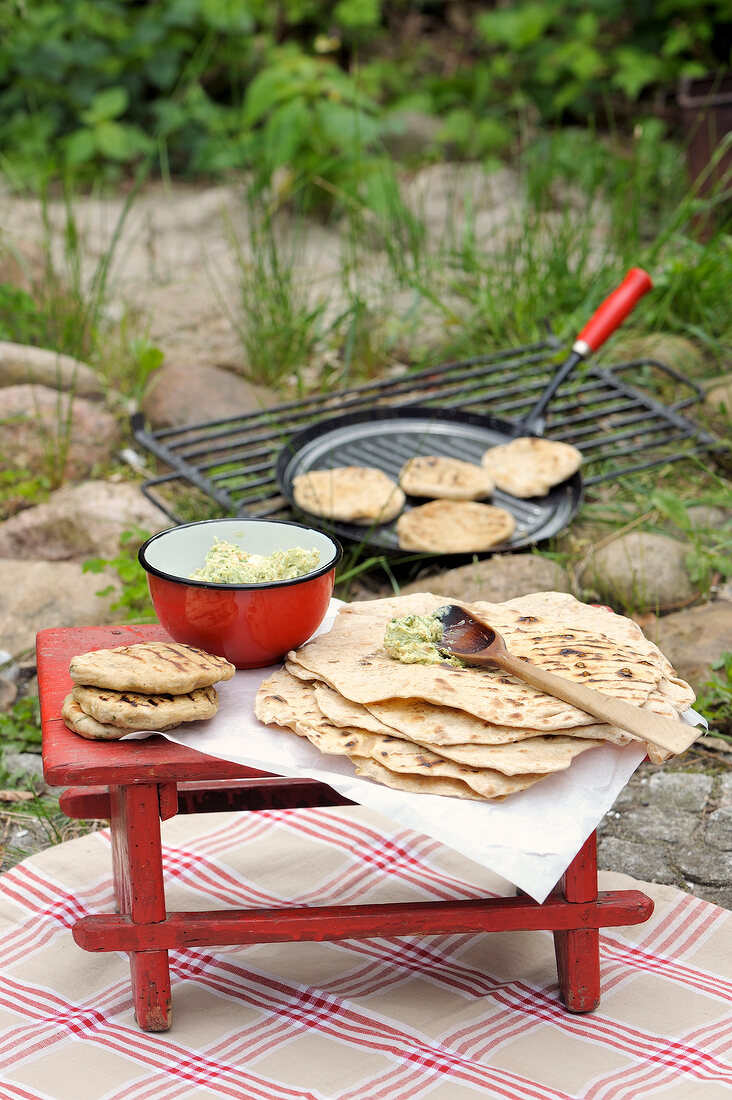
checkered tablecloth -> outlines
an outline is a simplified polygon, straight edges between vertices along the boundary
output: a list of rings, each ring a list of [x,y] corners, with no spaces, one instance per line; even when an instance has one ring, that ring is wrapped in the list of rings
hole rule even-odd
[[[110,839],[104,831],[59,845],[24,862],[0,878],[0,1097],[5,1100],[370,1100],[509,1098],[513,1100],[628,1100],[660,1096],[672,1100],[719,1100],[732,1096],[732,914],[669,887],[641,885],[655,900],[656,910],[647,924],[601,932],[602,1002],[595,1014],[568,1015],[558,1000],[551,933],[527,932],[195,949],[171,952],[174,1026],[165,1034],[144,1034],[133,1021],[127,956],[85,953],[73,943],[69,928],[83,914],[113,910]],[[431,839],[359,807],[178,817],[164,824],[168,909],[182,909],[472,898],[509,889],[489,872]],[[626,888],[637,885],[622,875],[601,874],[602,888]]]

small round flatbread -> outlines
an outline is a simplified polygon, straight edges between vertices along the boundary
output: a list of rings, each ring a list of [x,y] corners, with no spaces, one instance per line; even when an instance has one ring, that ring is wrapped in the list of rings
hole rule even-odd
[[[91,651],[72,657],[70,664],[70,675],[74,683],[119,691],[128,691],[154,694],[158,693],[183,694],[212,685],[219,681],[231,679],[235,673],[235,666],[223,658],[186,644],[160,641]]]
[[[72,694],[68,694],[62,704],[61,715],[67,728],[85,738],[95,740],[115,740],[124,737],[129,731],[120,727],[101,723],[83,711],[73,698]]]
[[[403,509],[406,498],[404,493],[394,480],[378,468],[352,466],[322,470],[312,470],[293,479],[293,496],[296,505],[306,512],[334,520],[362,526],[385,523],[395,518]]]
[[[450,457],[434,455],[425,455],[412,458],[403,467],[399,476],[399,484],[408,495],[436,499],[465,500],[478,500],[491,496],[494,486],[493,481],[486,469],[479,465]]]
[[[397,521],[396,530],[400,547],[405,550],[422,551],[436,553],[471,553],[487,550],[506,541],[515,530],[516,522],[512,514],[504,509],[474,501],[434,500],[403,513]]]
[[[72,691],[72,698],[86,714],[90,715],[103,725],[122,727],[125,731],[140,730],[163,730],[185,722],[209,719],[217,713],[219,702],[216,687],[210,686],[180,695],[157,694],[147,695],[131,692],[121,692],[76,684]]]
[[[564,481],[576,472],[582,464],[582,453],[571,444],[535,437],[526,436],[488,449],[482,456],[481,464],[493,479],[496,487],[516,498],[544,497],[554,486]]]

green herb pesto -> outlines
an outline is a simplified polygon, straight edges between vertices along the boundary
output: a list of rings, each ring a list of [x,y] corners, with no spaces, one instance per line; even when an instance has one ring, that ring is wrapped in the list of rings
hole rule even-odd
[[[388,624],[385,632],[384,645],[389,656],[404,663],[418,663],[422,664],[445,663],[462,668],[466,666],[456,657],[444,655],[437,649],[437,643],[442,639],[443,627],[437,612],[424,616],[414,614],[392,619]]]
[[[206,555],[204,566],[190,574],[190,579],[218,583],[239,584],[291,579],[302,576],[317,568],[320,562],[320,551],[316,549],[308,550],[298,547],[275,551],[268,556],[249,553],[237,546],[222,540],[215,539],[214,544]]]

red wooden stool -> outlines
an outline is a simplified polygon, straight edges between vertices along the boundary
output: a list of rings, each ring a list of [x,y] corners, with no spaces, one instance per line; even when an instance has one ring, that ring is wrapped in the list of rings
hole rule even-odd
[[[62,703],[72,686],[68,670],[71,656],[88,650],[168,638],[160,626],[112,626],[43,630],[37,637],[37,664],[43,735],[44,776],[50,785],[68,787],[59,800],[66,815],[78,819],[109,819],[117,913],[83,917],[73,927],[74,941],[88,951],[123,951],[129,954],[136,1019],[143,1030],[165,1031],[171,1023],[171,993],[167,950],[175,947],[483,932],[506,930],[553,930],[560,990],[566,1007],[573,1012],[591,1012],[600,1000],[599,928],[642,923],[652,914],[653,902],[639,890],[598,892],[595,834],[588,837],[555,890],[542,905],[525,896],[477,900],[193,912],[166,912],[159,822],[180,813],[344,805],[351,802],[315,780],[283,778],[205,755],[158,736],[125,742],[86,740],[67,729],[60,716]]]

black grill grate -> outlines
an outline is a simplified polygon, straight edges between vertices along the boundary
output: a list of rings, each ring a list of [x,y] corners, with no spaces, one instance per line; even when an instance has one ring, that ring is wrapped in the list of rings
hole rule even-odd
[[[231,419],[149,431],[139,413],[131,418],[134,439],[164,464],[168,472],[144,481],[143,492],[178,524],[182,495],[196,489],[216,504],[224,514],[276,519],[293,517],[288,503],[281,497],[275,474],[278,455],[294,433],[322,419],[381,405],[396,407],[415,405],[465,409],[518,422],[527,416],[566,353],[554,339],[371,382],[331,394],[311,396]],[[703,391],[671,368],[653,359],[641,359],[602,368],[594,364],[580,369],[560,387],[547,412],[546,437],[574,444],[583,452],[583,479],[586,486],[698,454],[726,449],[724,444],[685,416],[683,411],[701,402]],[[665,406],[652,391],[672,390],[681,398]],[[645,388],[641,389],[627,381],[630,375]]]

